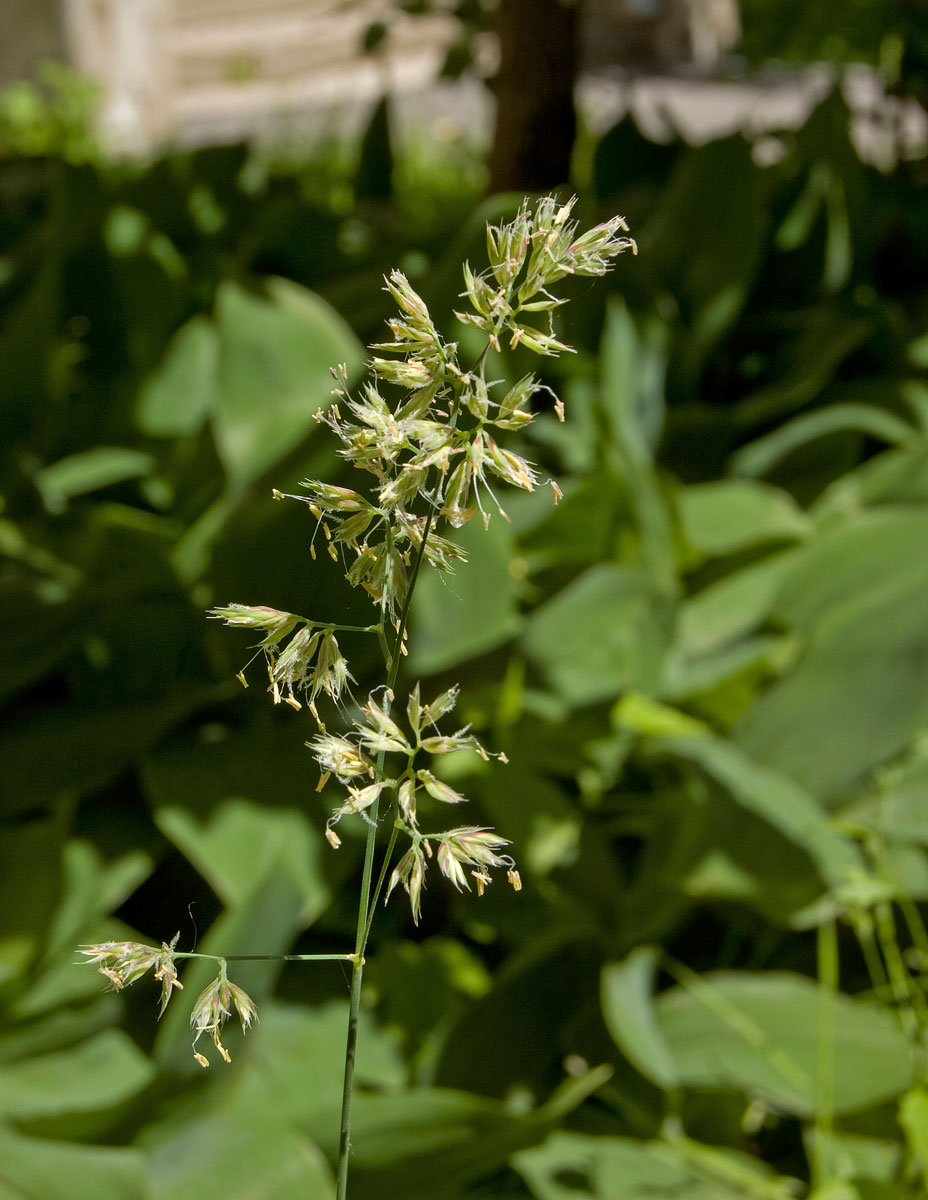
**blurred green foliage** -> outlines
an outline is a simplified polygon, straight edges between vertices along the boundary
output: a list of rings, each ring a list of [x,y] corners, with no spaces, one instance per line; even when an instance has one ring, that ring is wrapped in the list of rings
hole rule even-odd
[[[596,145],[583,217],[623,210],[641,248],[604,287],[577,281],[564,332],[581,353],[555,362],[549,382],[565,400],[568,422],[541,417],[526,448],[565,488],[557,509],[547,493],[508,499],[512,523],[461,531],[472,559],[449,586],[427,576],[416,598],[408,678],[462,679],[461,713],[511,764],[452,763],[485,821],[513,834],[526,888],[476,899],[433,887],[417,930],[400,903],[378,913],[361,1039],[352,1198],[782,1198],[810,1188],[820,1200],[913,1200],[926,1190],[925,935],[917,905],[928,897],[928,620],[928,318],[923,161],[882,174],[857,159],[842,98],[834,92],[763,161],[745,138],[656,146],[624,122]],[[402,264],[443,321],[451,321],[464,257],[479,263],[485,219],[514,211],[520,197],[482,201],[460,184],[405,205],[373,200],[402,173],[387,155],[331,182],[224,147],[126,168],[20,156],[0,160],[0,612],[4,629],[0,950],[0,1194],[37,1200],[327,1197],[331,1195],[347,997],[340,965],[242,964],[235,977],[261,1005],[261,1024],[207,1075],[192,1062],[184,1004],[206,981],[193,965],[160,1026],[144,984],[119,997],[73,965],[76,944],[126,936],[228,954],[343,951],[350,943],[363,830],[333,853],[320,835],[329,806],[309,762],[306,719],[233,682],[249,651],[202,610],[234,599],[353,621],[358,603],[333,567],[309,559],[310,517],[270,499],[305,475],[339,481],[341,468],[313,419],[336,361],[358,377],[387,307],[380,274]],[[361,695],[376,665],[344,639]],[[522,375],[519,353],[499,356],[499,378]]]
[[[14,81],[0,91],[0,155],[59,155],[73,164],[102,158],[102,149],[94,130],[94,121],[100,90],[96,84],[78,72],[59,62],[45,60],[36,67],[35,80]]]
[[[772,59],[797,64],[813,62],[836,64],[862,63],[879,68],[882,77],[892,90],[924,101],[928,53],[928,10],[917,0],[852,0],[835,6],[807,4],[800,0],[739,0],[743,35],[737,51],[751,63],[760,65]]]

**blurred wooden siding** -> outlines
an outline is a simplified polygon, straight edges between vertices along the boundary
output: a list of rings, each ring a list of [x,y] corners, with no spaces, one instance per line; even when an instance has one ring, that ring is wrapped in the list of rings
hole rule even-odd
[[[385,91],[407,92],[427,86],[435,77],[455,25],[449,17],[408,20],[387,0],[172,0],[167,49],[173,72],[173,125],[194,141],[258,131],[287,120],[298,122],[335,107],[370,102]],[[381,50],[371,56],[363,53],[364,33],[378,19],[389,23],[390,33]]]
[[[362,117],[386,89],[398,99],[396,110],[422,123],[446,119],[488,136],[493,120],[492,99],[474,79],[464,92],[430,88],[456,26],[450,16],[409,19],[389,0],[0,0],[0,84],[30,75],[41,58],[63,59],[104,85],[103,130],[112,149],[147,152],[164,143],[201,144],[259,134],[298,134],[331,128],[332,118]],[[835,80],[828,64],[759,79],[712,80],[713,69],[737,46],[740,26],[737,0],[582,0],[580,104],[592,129],[606,129],[630,108],[643,128],[660,140],[676,129],[697,142],[735,131],[797,126]],[[867,160],[889,167],[900,152],[910,157],[928,146],[928,119],[918,104],[887,99],[878,73],[862,68],[845,76],[845,94],[854,112],[854,137]],[[380,19],[389,22],[390,35],[380,53],[366,57],[361,50],[366,28]]]
[[[442,15],[411,21],[386,0],[0,0],[0,83],[27,73],[37,57],[62,57],[103,85],[102,130],[114,149],[146,150],[166,141],[201,142],[233,139],[291,124],[321,123],[333,108],[369,103],[387,89],[400,94],[426,86],[435,76],[455,27],[452,18]],[[363,54],[364,31],[379,19],[389,23],[389,35],[376,54]]]

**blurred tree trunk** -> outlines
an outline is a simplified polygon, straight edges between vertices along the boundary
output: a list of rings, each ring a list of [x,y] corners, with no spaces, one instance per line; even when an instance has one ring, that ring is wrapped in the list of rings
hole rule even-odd
[[[578,66],[578,10],[570,0],[501,0],[496,18],[500,47],[500,67],[495,83],[497,114],[494,144],[491,156],[491,191],[543,191],[568,180],[571,154],[576,130],[574,87]]]

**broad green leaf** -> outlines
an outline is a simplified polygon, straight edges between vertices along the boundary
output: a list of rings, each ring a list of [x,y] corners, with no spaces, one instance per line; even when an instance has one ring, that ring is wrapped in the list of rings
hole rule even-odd
[[[348,1000],[315,1005],[298,1005],[269,1001],[261,1015],[261,1023],[255,1034],[253,1066],[275,1095],[284,1118],[312,1132],[322,1145],[337,1153],[337,1132],[348,1021]],[[359,1044],[364,1047],[355,1067],[359,1090],[378,1089],[394,1092],[406,1083],[406,1069],[395,1033],[378,1025],[371,1013],[362,1008],[359,1020]],[[343,966],[336,963],[306,963],[307,995],[312,995],[314,974],[323,973],[328,983],[342,977]]]
[[[558,393],[564,401],[567,417],[565,421],[558,420],[554,413],[544,412],[537,415],[530,428],[532,446],[542,445],[554,456],[559,468],[558,480],[569,485],[575,479],[574,488],[586,486],[591,477],[595,482],[597,466],[601,465],[603,444],[600,396],[593,380],[586,378],[567,377],[561,386]],[[591,509],[590,517],[596,524],[600,524],[600,514]]]
[[[75,970],[79,965],[70,957],[66,962],[67,976],[62,969],[56,976],[60,988],[54,1002],[43,996],[40,1005],[29,1005],[33,991],[27,991],[21,999],[26,1003],[10,1006],[5,1028],[0,1034],[0,1061],[23,1061],[32,1057],[67,1049],[117,1025],[124,1012],[123,1003],[116,994],[104,990],[104,981],[95,969]],[[72,984],[76,975],[84,988],[80,993]],[[28,1019],[36,1010],[42,1014],[40,1020]],[[24,1016],[21,1010],[28,1005],[30,1011]],[[39,986],[44,986],[48,979],[43,979]]]
[[[855,1185],[845,1180],[837,1179],[830,1179],[810,1193],[809,1200],[862,1200],[862,1194]]]
[[[214,408],[217,377],[219,347],[216,329],[210,320],[201,315],[192,318],[174,334],[156,371],[145,380],[140,390],[136,409],[139,428],[151,437],[177,437],[195,433]]]
[[[928,1186],[928,1093],[923,1086],[915,1086],[902,1097],[899,1108],[899,1123],[903,1130],[913,1166],[920,1176],[924,1186]]]
[[[601,969],[600,949],[571,929],[569,933],[545,926],[544,932],[528,943],[519,959],[495,980],[493,989],[466,1009],[444,1040],[433,1080],[437,1086],[478,1091],[483,1095],[505,1096],[515,1081],[539,1095],[562,1070],[562,1062],[578,1035],[570,1028],[581,1005],[595,1001]],[[507,1046],[505,1056],[474,1054],[473,1048],[495,1044]]]
[[[76,970],[75,966],[84,963],[76,954],[76,946],[112,937],[119,939],[132,935],[102,927],[103,918],[120,906],[151,873],[153,861],[141,851],[133,851],[107,864],[89,842],[73,838],[65,845],[60,866],[52,859],[47,865],[60,875],[61,895],[57,910],[45,927],[38,963],[30,978],[28,988],[10,1002],[9,1015],[20,1021],[33,1021],[40,1016],[43,1027],[58,1019],[54,1012],[64,1005],[81,1003],[100,997],[103,984],[100,976],[89,970]],[[42,874],[33,860],[28,868],[40,879]]]
[[[887,877],[888,891],[891,896],[899,901],[928,899],[928,854],[923,848],[909,845],[889,844],[886,849],[884,869]]]
[[[793,1200],[800,1186],[798,1180],[780,1175],[769,1165],[744,1152],[703,1143],[672,1132],[667,1135],[668,1150],[688,1164],[709,1183],[720,1189],[730,1188],[736,1196],[743,1191],[746,1195],[771,1200]]]
[[[678,625],[675,646],[694,656],[707,654],[752,631],[771,614],[784,581],[793,569],[798,551],[789,549],[770,556],[725,576],[682,602],[678,610]]]
[[[774,925],[783,927],[810,922],[805,910],[823,895],[823,870],[805,845],[773,824],[783,822],[767,796],[767,803],[758,805],[756,796],[749,802],[710,781],[701,771],[681,770],[668,777],[663,772],[666,761],[663,739],[643,743],[635,757],[636,766],[647,768],[648,777],[668,781],[655,789],[647,805],[647,839],[631,880],[615,904],[619,915],[621,944],[633,945],[661,937],[694,901],[700,905],[711,899],[733,902],[753,909]],[[657,752],[658,762],[652,763],[648,747]]]
[[[239,509],[241,497],[225,492],[213,503],[207,507],[178,540],[172,551],[171,563],[179,579],[190,586],[205,576],[210,565],[216,543]]]
[[[731,468],[734,473],[749,476],[763,476],[782,459],[814,439],[838,432],[853,431],[893,444],[911,441],[916,435],[916,430],[907,422],[887,411],[870,405],[850,403],[835,403],[795,418],[737,451],[731,458]]]
[[[793,670],[766,692],[735,727],[733,737],[753,757],[793,777],[799,784],[823,797],[834,795],[865,773],[900,752],[928,722],[928,694],[925,689],[923,664],[928,660],[928,631],[924,611],[925,586],[928,581],[928,541],[922,538],[919,558],[895,558],[882,552],[860,554],[852,567],[838,566],[835,577],[810,586],[806,594],[794,589],[783,601],[783,610],[805,619],[822,612],[812,629],[807,650]],[[852,589],[840,599],[830,596],[842,579]],[[861,584],[853,591],[854,576]],[[817,565],[825,569],[823,555]]]
[[[855,469],[841,476],[826,488],[817,499],[811,509],[811,514],[823,527],[836,519],[843,524],[849,512],[864,515],[862,510],[879,505],[923,505],[928,499],[928,442],[917,440],[882,452],[868,459]]]
[[[664,423],[664,384],[665,356],[658,344],[659,336],[655,328],[647,330],[648,337],[642,336],[622,299],[613,295],[609,300],[600,349],[600,390],[603,408],[616,443],[631,460],[640,466],[649,465]]]
[[[853,249],[844,179],[832,163],[820,160],[813,163],[804,191],[798,198],[793,209],[784,220],[777,232],[777,242],[780,249],[791,250],[803,244],[808,238],[821,208],[824,212],[827,222],[824,250],[823,288],[830,293],[836,291],[846,284],[853,265]]]
[[[896,383],[898,397],[910,411],[923,434],[928,428],[928,381],[921,379],[904,379]],[[920,448],[925,449],[924,444]]]
[[[538,1144],[553,1126],[609,1077],[609,1068],[590,1071],[584,1078],[567,1080],[546,1105],[522,1114],[498,1102],[476,1095],[433,1088],[414,1089],[394,1096],[358,1095],[352,1129],[356,1152],[353,1158],[352,1193],[359,1200],[380,1200],[384,1196],[402,1196],[411,1200],[457,1200],[465,1193],[466,1185],[491,1176],[503,1168],[513,1153]]]
[[[360,368],[364,351],[346,323],[319,297],[293,283],[273,278],[266,286],[266,298],[248,292],[234,282],[225,282],[218,288],[215,319],[219,340],[219,364],[213,423],[216,444],[233,490],[252,482],[299,443],[316,427],[314,413],[329,403],[332,382],[329,368],[344,362],[352,375]]]
[[[723,555],[769,541],[802,539],[814,529],[812,523],[787,492],[769,485],[749,480],[724,480],[717,482],[691,485],[677,491],[675,498],[683,533],[689,543],[709,555]]]
[[[775,871],[778,865],[789,868],[803,862],[805,858],[792,849],[789,859],[782,852],[782,845],[765,853],[763,859],[752,858],[752,852],[756,855],[759,848],[756,838],[748,837],[745,828],[750,822],[740,821],[741,835],[736,846],[725,845],[720,837],[717,845],[711,847],[697,863],[676,881],[680,890],[697,901],[710,899],[734,902],[755,907],[771,922],[784,923],[784,918],[792,918],[796,906],[784,885],[794,882],[787,878],[787,870],[780,875]],[[764,845],[769,846],[769,836]]]
[[[565,481],[565,497],[555,506],[546,507],[544,516],[532,527],[520,535],[519,547],[528,563],[536,570],[574,566],[579,567],[607,559],[613,555],[617,528],[622,528],[632,517],[627,482],[620,472],[603,469],[586,471],[576,483]],[[599,443],[600,435],[595,429],[593,435]]]
[[[377,1015],[382,1030],[397,1034],[397,1039],[412,1062],[416,1077],[422,1078],[437,1056],[440,1040],[448,1026],[456,1020],[471,1002],[490,991],[491,977],[482,960],[458,939],[436,935],[420,943],[404,939],[393,939],[379,947],[376,957],[367,963],[364,986],[370,985],[378,997]],[[405,1077],[404,1064],[398,1063],[401,1078]],[[377,1040],[384,1040],[384,1033],[380,1033]]]
[[[60,904],[49,929],[46,953],[50,957],[72,950],[75,939],[83,935],[89,925],[102,919],[121,905],[151,872],[154,864],[150,856],[140,850],[132,851],[108,863],[91,843],[82,839],[72,839],[65,845],[63,853],[63,888]]]
[[[928,513],[918,508],[898,506],[858,514],[854,520],[823,531],[816,539],[795,552],[790,573],[779,590],[774,612],[778,619],[794,627],[809,628],[838,607],[870,594],[887,606],[893,603],[895,592],[928,584]]]
[[[685,1138],[675,1142],[634,1140],[626,1138],[594,1137],[582,1133],[555,1132],[540,1146],[517,1154],[513,1164],[531,1188],[536,1200],[654,1200],[665,1197],[692,1200],[788,1200],[795,1195],[795,1181],[781,1177],[744,1153],[701,1145]]]
[[[808,1126],[805,1132],[805,1140],[809,1160],[814,1161],[815,1148],[819,1137],[827,1137],[827,1147],[824,1158],[836,1175],[844,1179],[858,1179],[888,1183],[898,1177],[902,1148],[899,1142],[888,1136],[878,1137],[847,1133],[833,1130],[827,1132]]]
[[[495,766],[480,771],[476,781],[461,780],[461,788],[465,794],[478,793],[481,807],[489,823],[506,831],[518,851],[519,863],[535,877],[545,876],[559,867],[568,866],[575,861],[583,819],[554,778],[549,764],[540,762],[536,739],[529,736],[506,747],[512,760],[497,770]],[[546,748],[552,748],[554,743],[553,730],[548,727]],[[568,773],[576,768],[576,761],[566,764]],[[573,753],[575,744],[570,738],[568,743]]]
[[[0,1065],[0,1110],[18,1120],[96,1112],[124,1102],[139,1093],[155,1077],[155,1067],[136,1047],[126,1034],[116,1030],[107,1030],[71,1048]]]
[[[249,725],[242,729],[212,724],[177,736],[158,747],[146,760],[141,775],[158,825],[202,874],[227,906],[242,906],[270,876],[283,872],[302,896],[302,918],[308,925],[318,916],[330,898],[322,867],[323,838],[304,812],[282,806],[302,777],[315,782],[316,770],[294,723]]]
[[[209,1097],[174,1110],[165,1121],[144,1131],[142,1142],[149,1157],[151,1200],[199,1200],[213,1196],[232,1200],[333,1200],[335,1183],[328,1163],[310,1136],[286,1120],[273,1090],[263,1081],[247,1073]]]
[[[655,747],[697,764],[728,791],[734,800],[762,818],[807,852],[816,864],[823,880],[832,886],[840,886],[863,867],[856,844],[833,826],[815,798],[788,777],[755,762],[735,744],[722,738],[707,737],[659,738]]]
[[[24,1045],[28,1044],[34,1033],[37,1046],[43,1043],[47,1031],[50,1041],[48,1048],[58,1048],[58,1044],[72,1044],[77,1038],[64,1039],[63,1043],[56,1042],[53,1027],[56,1023],[63,1029],[68,1028],[64,1015],[72,1011],[85,1013],[90,1032],[118,1023],[122,1009],[116,997],[106,991],[108,984],[95,970],[87,967],[84,959],[77,955],[77,946],[90,944],[82,939],[73,942],[63,953],[59,952],[35,977],[24,992],[11,1002],[8,1011],[11,1019],[29,1024],[29,1033],[24,1035]],[[135,931],[110,926],[97,926],[95,932],[102,941],[107,934],[123,939],[132,938]],[[64,1007],[68,1005],[86,1005],[92,1001],[91,1008],[70,1010]],[[109,1014],[109,1020],[103,1020],[103,1013]]]
[[[453,575],[424,567],[416,590],[411,619],[410,662],[413,670],[424,675],[433,674],[480,654],[489,652],[510,639],[518,629],[519,621],[515,600],[515,585],[509,570],[513,542],[507,527],[500,517],[494,516],[486,531],[478,518],[455,533],[455,540],[467,553],[468,561],[457,566]]]
[[[322,838],[302,813],[293,809],[269,808],[239,797],[224,800],[203,824],[183,808],[168,805],[157,810],[156,819],[160,828],[199,871],[226,905],[230,907],[249,902],[255,891],[271,875],[283,871],[304,897],[301,919],[308,924],[320,914],[328,899],[328,889],[323,880],[321,861]]]
[[[666,663],[662,689],[667,700],[681,700],[692,697],[702,713],[710,716],[726,729],[732,726],[772,678],[783,674],[794,662],[799,648],[798,639],[785,635],[750,637],[719,648],[713,652],[696,656],[680,653],[678,648],[671,648]]]
[[[644,695],[634,692],[627,692],[614,706],[611,716],[613,723],[641,735],[651,737],[690,737],[711,736],[711,730],[709,726],[668,705],[661,704]]]
[[[645,686],[655,672],[661,653],[661,637],[652,618],[653,598],[648,580],[637,570],[609,563],[593,566],[531,614],[522,637],[522,648],[555,690],[569,705],[580,706],[609,698],[625,688],[641,684]]]
[[[926,331],[911,340],[908,345],[906,355],[907,359],[911,366],[922,371],[928,370],[928,331]]]
[[[299,740],[277,723],[247,727],[238,737],[222,725],[178,735],[148,758],[142,775],[155,815],[168,808],[170,831],[229,906],[212,925],[197,951],[226,955],[283,954],[289,952],[298,933],[316,917],[328,900],[328,888],[322,876],[318,838],[303,815],[280,809],[275,802],[290,792],[306,767],[306,751]],[[215,975],[215,964],[193,960],[184,970],[185,993],[174,999],[159,1024],[155,1055],[184,1072],[199,1071],[191,1055],[188,1019],[192,1000]],[[282,967],[279,962],[230,962],[230,977],[263,1006]],[[241,1034],[231,1031],[226,1042],[234,1056],[252,1054],[252,1038],[241,1044]],[[309,978],[317,970],[338,971],[338,963],[306,965]],[[166,929],[163,937],[170,938],[176,930]],[[260,818],[268,810],[267,829]]]
[[[406,1072],[394,1035],[383,1030],[362,1010],[359,1043],[364,1049],[357,1062],[359,1088],[354,1103],[351,1195],[370,1200],[388,1195],[454,1200],[464,1192],[464,1182],[494,1174],[514,1150],[538,1141],[554,1121],[580,1103],[604,1075],[590,1072],[587,1080],[571,1080],[571,1092],[556,1092],[548,1105],[522,1116],[511,1112],[500,1102],[448,1089],[404,1089]],[[308,1129],[332,1158],[337,1152],[341,1073],[347,1024],[347,1004],[337,1003],[313,1010],[271,1003],[256,1035],[256,1051],[249,1068],[261,1078],[282,1119]]]
[[[815,981],[785,972],[739,972],[714,972],[659,995],[656,1002],[658,1026],[674,1060],[681,1084],[692,1087],[737,1089],[786,1113],[808,1118],[815,1110],[815,1080],[819,1061],[818,1020],[821,992]],[[835,1113],[849,1113],[876,1106],[903,1092],[911,1081],[912,1069],[908,1044],[893,1016],[884,1008],[839,994],[828,1001],[834,1006],[834,1093]]]
[[[529,1119],[509,1113],[500,1102],[467,1093],[425,1088],[392,1096],[358,1096],[353,1123],[354,1151],[351,1189],[359,1200],[378,1200],[385,1195],[446,1200],[460,1196],[467,1185],[500,1169],[512,1153],[538,1141],[544,1134]]]
[[[847,102],[840,88],[835,86],[811,112],[797,139],[797,152],[809,164],[822,198],[825,221],[824,240],[822,247],[822,287],[827,292],[836,292],[848,283],[856,257],[867,247],[867,236],[872,220],[872,209],[868,199],[863,166],[859,153],[850,135],[851,117]]]
[[[4,829],[0,842],[0,876],[9,896],[15,897],[15,902],[0,907],[0,985],[5,984],[27,969],[45,948],[48,926],[60,897],[62,838],[59,822],[35,820]]]
[[[822,870],[810,851],[726,791],[712,789],[707,796],[707,781],[700,775],[682,780],[690,805],[683,818],[690,822],[699,813],[702,844],[692,849],[691,861],[681,861],[676,872],[667,872],[666,886],[673,887],[700,905],[713,900],[736,904],[757,912],[771,925],[782,928],[807,928],[821,918],[809,908],[823,901]]]
[[[878,790],[855,802],[847,811],[847,815],[875,830],[882,839],[908,841],[928,846],[928,759],[917,757],[894,769],[887,769]]]
[[[59,460],[36,473],[35,482],[49,511],[55,513],[63,511],[69,499],[152,473],[156,464],[151,455],[128,447],[114,446],[99,446]]]
[[[643,1075],[665,1089],[677,1087],[678,1081],[674,1060],[660,1033],[656,1020],[653,997],[658,951],[653,947],[639,947],[622,962],[606,966],[602,974],[601,999],[604,1018],[611,1034],[627,1058]]]
[[[600,348],[600,403],[611,438],[599,452],[627,489],[629,502],[641,537],[642,558],[657,590],[670,597],[677,589],[675,554],[669,509],[653,462],[653,452],[663,430],[667,332],[658,320],[636,324],[621,299],[611,299]]]
[[[0,1197],[4,1200],[153,1200],[147,1181],[147,1165],[143,1153],[133,1148],[82,1145],[24,1136],[7,1128],[0,1127]]]
[[[527,836],[519,842],[524,851],[519,860],[539,879],[557,868],[571,865],[576,861],[583,822],[565,805],[558,789],[552,788],[548,779],[527,773],[521,779],[529,785],[531,798],[538,803],[538,809],[532,814]],[[513,833],[518,827],[518,821],[513,821]],[[517,784],[518,780],[513,778],[512,783]]]

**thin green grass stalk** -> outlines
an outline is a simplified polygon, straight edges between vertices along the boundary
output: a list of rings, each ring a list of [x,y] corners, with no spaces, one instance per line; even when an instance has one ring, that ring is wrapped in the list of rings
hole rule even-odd
[[[889,901],[880,901],[874,908],[877,937],[887,969],[892,995],[902,1027],[913,1047],[919,1044],[919,1022],[917,1008],[925,1009],[925,998],[914,984],[906,967],[898,941],[895,917],[892,905]]]
[[[390,864],[399,829],[394,825],[372,898],[371,885],[376,848],[379,801],[375,800],[371,811],[365,846],[365,853],[357,916],[356,940],[351,982],[339,1135],[339,1151],[336,1186],[336,1200],[346,1200],[351,1141],[351,1121],[360,1008],[363,980],[364,956],[373,920],[373,912]],[[384,661],[388,673],[387,693],[392,694],[396,683],[411,602],[427,543],[432,521],[431,512],[427,518],[400,620],[393,651]],[[381,751],[378,760],[378,769],[383,769],[385,752]]]
[[[928,968],[928,934],[916,905],[901,887],[894,886],[895,901],[912,943],[912,950],[904,953],[899,944],[896,920],[892,904],[888,901],[879,908],[877,914],[877,931],[887,964],[894,996],[902,1025],[907,1034],[916,1078],[924,1080],[928,1074],[928,1048],[925,1043],[925,1032],[928,1028],[928,1002],[919,978]],[[886,875],[891,874],[885,851],[885,847],[881,847],[881,865]]]
[[[899,883],[888,854],[886,840],[881,828],[864,832],[863,841],[881,892],[866,909],[853,909],[849,915],[865,958],[875,997],[882,1003],[894,1009],[907,1039],[917,1079],[924,1079],[928,1073],[928,1054],[924,1034],[928,1027],[928,999],[925,994],[924,974],[928,969],[928,932],[917,906]],[[895,909],[897,905],[912,945],[905,953],[900,946]],[[880,800],[885,803],[888,795],[884,790]]]
[[[831,1177],[832,1150],[834,1118],[835,1037],[836,1031],[836,999],[840,984],[839,975],[840,970],[836,920],[829,920],[820,925],[817,932],[817,957],[819,993],[817,1032],[813,1154],[812,1159],[812,1179],[813,1191],[824,1186]]]
[[[923,1080],[928,1078],[928,1047],[925,1043],[924,1033],[928,1026],[928,1000],[925,995],[923,981],[928,968],[928,933],[917,906],[909,895],[901,894],[898,899],[899,908],[907,927],[913,944],[914,966],[910,975],[913,997],[913,1007],[918,1020],[920,1034],[914,1044],[917,1077]]]
[[[902,893],[897,900],[902,916],[906,923],[913,946],[919,957],[922,971],[928,969],[928,932],[917,906],[910,896]]]
[[[704,1182],[705,1188],[701,1190],[703,1195],[752,1197],[756,1200],[793,1200],[795,1193],[786,1187],[782,1179],[765,1180],[758,1177],[756,1171],[742,1162],[734,1160],[716,1148],[687,1137],[670,1121],[665,1121],[662,1132],[666,1141],[680,1157],[686,1160],[697,1177]]]
[[[890,985],[876,939],[873,916],[869,911],[859,909],[850,911],[849,916],[854,932],[863,954],[865,964],[873,992],[880,997],[891,995]]]
[[[342,458],[362,471],[367,489],[360,491],[311,479],[302,481],[303,494],[272,493],[276,499],[293,499],[307,506],[316,524],[310,555],[321,530],[328,555],[344,567],[348,582],[367,591],[379,615],[375,624],[346,625],[258,605],[231,604],[210,610],[213,617],[260,634],[254,657],[265,658],[272,701],[310,712],[318,732],[308,744],[321,771],[320,791],[334,778],[344,796],[327,821],[325,837],[334,850],[342,844],[335,827],[344,818],[361,818],[367,827],[353,952],[339,955],[237,956],[288,960],[339,959],[352,962],[337,1172],[337,1199],[346,1200],[351,1141],[351,1116],[364,960],[378,898],[402,885],[417,923],[426,873],[432,862],[457,891],[475,889],[481,896],[500,868],[517,892],[522,883],[506,839],[487,828],[467,825],[428,833],[419,827],[420,812],[467,799],[441,780],[442,756],[464,749],[505,762],[505,754],[489,754],[467,728],[444,734],[438,724],[455,708],[456,686],[426,702],[415,682],[403,707],[396,704],[411,602],[423,565],[450,573],[466,556],[442,528],[458,529],[478,515],[487,527],[494,511],[508,521],[493,489],[506,485],[532,492],[542,482],[532,463],[500,442],[535,419],[534,397],[549,390],[531,373],[507,386],[485,376],[491,351],[521,346],[543,357],[571,350],[554,335],[553,315],[564,302],[551,288],[568,275],[603,276],[620,252],[636,248],[619,216],[581,233],[571,215],[574,202],[545,197],[533,207],[523,204],[510,224],[487,228],[488,269],[475,274],[468,263],[463,267],[465,309],[455,317],[483,334],[483,348],[469,369],[458,363],[457,346],[437,330],[425,303],[398,271],[385,281],[399,311],[387,323],[394,340],[371,347],[370,376],[357,395],[350,394],[346,367],[334,369],[333,403],[315,415],[340,441]],[[193,955],[176,951],[177,938],[159,948],[133,943],[102,942],[81,950],[118,989],[153,969],[162,986],[162,1013],[174,990],[182,990],[175,963]],[[217,958],[217,976],[194,1003],[194,1059],[206,1068],[210,1060],[195,1047],[205,1033],[225,1062],[230,1060],[219,1033],[234,1009],[246,1030],[257,1017],[256,1005],[226,975],[229,958]],[[335,635],[345,633],[376,635],[384,657],[386,680],[361,703],[352,693],[353,677]],[[380,826],[386,813],[393,813],[387,844],[374,883]],[[330,702],[344,732],[330,732],[317,705]],[[409,843],[395,867],[390,867],[400,837]],[[555,503],[561,490],[550,480]]]

